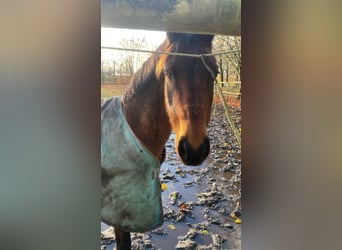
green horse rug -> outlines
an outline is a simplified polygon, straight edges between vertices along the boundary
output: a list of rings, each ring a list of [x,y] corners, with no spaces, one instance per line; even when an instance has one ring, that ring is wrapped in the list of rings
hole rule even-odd
[[[131,129],[124,116],[120,97],[114,97],[105,101],[101,106],[101,168],[102,190],[101,200],[102,204],[101,217],[102,221],[116,228],[129,232],[145,232],[159,227],[163,222],[163,215],[161,197],[161,190],[159,176],[160,164],[158,160],[136,137]]]

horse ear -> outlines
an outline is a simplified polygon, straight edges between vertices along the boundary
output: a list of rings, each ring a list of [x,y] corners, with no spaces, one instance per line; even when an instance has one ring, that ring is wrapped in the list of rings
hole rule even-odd
[[[167,32],[167,38],[169,39],[170,43],[174,43],[182,34],[182,33],[171,32]]]

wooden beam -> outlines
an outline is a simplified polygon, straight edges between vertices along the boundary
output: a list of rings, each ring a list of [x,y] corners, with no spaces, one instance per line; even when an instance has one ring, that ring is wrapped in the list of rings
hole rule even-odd
[[[241,0],[148,0],[144,1],[140,0],[101,0],[101,27],[107,27],[154,30],[179,32],[188,33],[213,34],[234,35],[241,36]]]

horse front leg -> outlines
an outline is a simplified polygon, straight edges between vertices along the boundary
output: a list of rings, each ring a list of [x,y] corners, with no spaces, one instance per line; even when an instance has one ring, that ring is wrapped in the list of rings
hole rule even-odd
[[[131,250],[131,243],[130,232],[127,232],[114,228],[115,233],[116,249],[119,250]]]

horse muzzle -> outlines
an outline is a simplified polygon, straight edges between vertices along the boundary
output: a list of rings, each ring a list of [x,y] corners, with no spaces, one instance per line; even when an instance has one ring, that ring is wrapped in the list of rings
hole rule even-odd
[[[180,138],[177,149],[179,155],[182,162],[186,165],[191,165],[196,166],[202,163],[207,157],[210,151],[210,144],[209,139],[206,135],[203,142],[198,148],[197,146],[196,150],[185,137]]]

